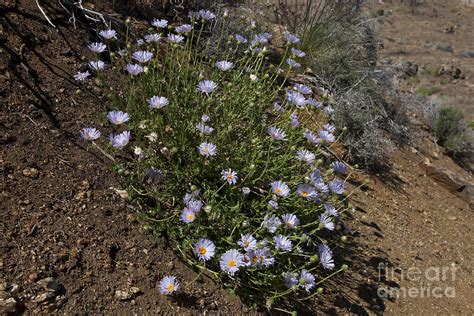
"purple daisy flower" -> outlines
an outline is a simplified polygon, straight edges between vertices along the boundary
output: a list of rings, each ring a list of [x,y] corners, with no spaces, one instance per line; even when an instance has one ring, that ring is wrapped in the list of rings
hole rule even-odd
[[[258,248],[249,252],[248,255],[250,261],[250,265],[256,267],[265,267],[272,266],[274,263],[274,258],[272,257],[270,249],[267,247],[261,247],[263,248]]]
[[[336,178],[328,183],[330,189],[333,193],[337,194],[341,194],[343,193],[345,189],[345,185],[343,181],[339,179]]]
[[[183,36],[174,34],[168,34],[167,38],[169,42],[176,44],[181,44],[179,43],[183,42],[184,38]]]
[[[204,122],[206,122],[210,121],[210,117],[208,115],[204,114],[201,116],[201,121]]]
[[[121,111],[109,111],[107,115],[108,120],[113,124],[118,125],[120,125],[130,120],[129,114]]]
[[[297,188],[297,194],[300,196],[309,200],[312,200],[318,197],[318,195],[315,189],[312,185],[306,184],[299,184]]]
[[[266,32],[258,34],[257,34],[253,37],[252,42],[252,46],[255,46],[261,44],[266,44],[272,36],[270,33]]]
[[[181,220],[185,223],[190,223],[194,221],[196,217],[196,214],[192,211],[187,208],[184,208],[182,213],[181,216]]]
[[[231,185],[236,184],[236,183],[238,180],[237,172],[236,172],[229,168],[230,169],[226,169],[222,170],[221,175],[223,180],[227,181],[229,185]]]
[[[106,49],[106,45],[102,43],[98,42],[95,42],[88,45],[89,50],[93,52],[98,54],[104,52]]]
[[[109,40],[112,39],[116,39],[116,34],[117,34],[115,30],[111,29],[107,29],[107,30],[100,31],[99,34],[102,38]]]
[[[332,270],[335,266],[333,259],[333,254],[331,250],[327,245],[323,244],[319,244],[318,246],[318,250],[320,261],[322,266],[326,269]]]
[[[154,34],[145,35],[144,38],[146,42],[150,43],[155,42],[159,42],[161,39],[161,35],[157,33],[152,33]]]
[[[298,280],[298,273],[292,272],[283,272],[282,275],[284,279],[285,284],[288,288],[292,288],[292,287],[297,285],[299,281]]]
[[[291,68],[300,68],[301,66],[301,64],[290,58],[289,57],[286,61],[286,62],[290,67]]]
[[[103,61],[99,60],[95,61],[90,61],[88,64],[90,68],[96,71],[104,70],[105,64]]]
[[[277,195],[277,196],[286,197],[290,194],[290,189],[287,184],[281,181],[275,181],[271,183],[271,188],[273,193]]]
[[[157,20],[159,19],[153,19],[151,23],[154,26],[158,28],[166,28],[168,25],[168,21],[163,19]]]
[[[80,133],[81,137],[85,140],[87,140],[92,141],[97,139],[100,138],[101,134],[96,128],[83,128]]]
[[[148,51],[137,51],[132,54],[132,58],[136,60],[141,63],[145,63],[149,61],[153,58],[153,53]]]
[[[336,129],[334,125],[327,123],[329,124],[325,124],[323,127],[323,129],[331,133],[334,133]]]
[[[283,112],[284,111],[284,107],[281,103],[277,102],[275,102],[274,105],[274,110],[279,113]]]
[[[290,123],[293,128],[297,127],[301,124],[300,123],[298,119],[298,116],[296,112],[293,112],[290,116],[291,123]]]
[[[205,10],[203,9],[198,11],[198,14],[201,19],[205,21],[209,21],[214,19],[216,18],[215,14],[208,10]]]
[[[337,217],[339,216],[339,214],[335,207],[333,205],[326,203],[324,205],[325,211],[332,215],[332,216]]]
[[[287,228],[292,229],[299,225],[300,222],[296,215],[289,213],[288,213],[281,215],[283,223],[285,224]]]
[[[86,70],[85,72],[81,72],[79,71],[75,76],[74,74],[74,79],[78,81],[85,81],[90,75],[89,71]]]
[[[311,181],[311,182],[315,183],[313,182],[323,181],[321,174],[319,170],[315,168],[316,169],[313,169],[309,176]]]
[[[307,150],[303,149],[297,151],[297,159],[305,162],[310,163],[314,162],[316,158],[315,154]]]
[[[315,285],[315,277],[310,272],[305,269],[302,269],[300,275],[299,283],[301,287],[305,289],[308,293]]]
[[[127,64],[126,69],[129,74],[133,75],[137,75],[143,72],[144,71],[143,67],[138,64]]]
[[[266,228],[269,232],[274,233],[278,228],[281,224],[281,222],[279,218],[273,215],[269,216],[268,214],[264,216],[264,219],[261,225],[262,227]]]
[[[189,200],[187,204],[188,209],[196,214],[200,212],[202,207],[202,201],[193,198]]]
[[[298,83],[294,85],[294,89],[300,93],[304,95],[309,94],[313,93],[312,92],[311,88],[303,84],[300,84]]]
[[[300,93],[292,90],[288,90],[287,93],[287,101],[293,104],[299,108],[303,108],[306,104],[307,101],[303,94]]]
[[[322,104],[318,101],[312,98],[308,99],[307,98],[306,104],[312,106],[316,107],[317,108],[321,108],[322,106]]]
[[[209,80],[203,80],[198,83],[198,89],[200,92],[205,94],[208,95],[211,93],[217,88],[217,84],[213,81]]]
[[[304,52],[300,50],[295,48],[291,48],[291,50],[292,54],[296,57],[302,58],[302,57],[306,56],[305,52]]]
[[[274,201],[276,200],[271,200],[267,203],[274,209],[275,209],[275,210],[279,208],[279,206],[278,202]]]
[[[217,153],[217,146],[211,143],[205,142],[204,142],[200,144],[198,148],[201,155],[205,156],[206,157],[215,156]]]
[[[177,291],[180,287],[180,283],[177,281],[176,277],[168,275],[163,278],[160,282],[160,290],[161,294],[166,295],[170,295]]]
[[[215,244],[211,241],[207,239],[199,239],[196,243],[194,248],[193,249],[194,254],[197,256],[200,261],[207,261],[211,259],[215,254]]]
[[[284,35],[285,39],[288,44],[296,44],[300,42],[300,38],[297,36],[288,32],[286,32],[282,35]]]
[[[188,33],[194,28],[189,24],[182,24],[184,25],[177,26],[175,29],[176,32],[179,33]]]
[[[316,189],[318,190],[322,193],[327,194],[325,193],[329,193],[329,188],[327,184],[326,185],[324,181],[322,178],[318,178],[312,181],[312,182]]]
[[[331,106],[328,106],[324,107],[323,111],[327,114],[331,114],[335,111],[334,110]]]
[[[147,100],[148,103],[151,108],[160,109],[168,105],[169,103],[168,99],[166,97],[160,96],[154,96]]]
[[[109,137],[109,139],[113,147],[120,149],[124,147],[129,143],[131,135],[129,131],[125,131],[121,133],[114,136],[112,133]]]
[[[212,133],[214,129],[215,128],[213,128],[202,123],[197,123],[195,127],[198,131],[206,135],[208,135]]]
[[[273,237],[275,244],[275,249],[285,251],[291,251],[292,247],[292,242],[285,236],[281,235],[278,235]]]
[[[319,134],[320,139],[326,142],[331,143],[335,141],[335,136],[331,133],[326,130],[321,130],[320,129]]]
[[[304,137],[313,144],[316,145],[318,145],[320,143],[320,139],[311,131],[307,130],[304,133]]]
[[[253,250],[255,250],[257,247],[257,241],[252,235],[248,234],[244,235],[241,235],[241,238],[237,245],[241,246],[246,252]]]
[[[220,266],[221,270],[228,274],[233,276],[239,269],[241,267],[244,265],[244,258],[242,254],[237,250],[236,249],[232,249],[227,251],[221,256],[220,261]]]
[[[333,222],[331,217],[327,216],[325,213],[321,213],[319,217],[320,225],[325,228],[331,231],[333,231],[335,227],[335,226],[334,222]]]
[[[339,161],[335,161],[331,164],[335,172],[341,174],[345,174],[347,173],[347,169],[346,165],[342,162]]]
[[[233,68],[234,64],[232,62],[226,61],[218,61],[217,63],[216,61],[216,66],[219,70],[223,71],[227,71]]]
[[[268,134],[275,140],[284,140],[286,136],[286,133],[281,129],[274,126],[268,128]]]
[[[238,44],[244,44],[248,42],[247,38],[239,34],[235,34],[237,35],[234,35],[234,37]]]

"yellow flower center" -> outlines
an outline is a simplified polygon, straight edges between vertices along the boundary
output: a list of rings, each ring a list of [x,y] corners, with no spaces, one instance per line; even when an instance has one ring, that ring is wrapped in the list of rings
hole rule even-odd
[[[250,242],[249,244],[249,241],[244,241],[243,244],[245,248],[249,246]]]
[[[198,251],[201,255],[205,255],[207,251],[208,250],[204,247],[200,247],[198,250]]]
[[[281,188],[276,188],[275,191],[275,193],[280,194],[283,192]]]
[[[304,197],[308,197],[309,196],[309,192],[304,191],[300,193],[302,194],[301,195]]]
[[[228,174],[227,177],[228,180],[234,179],[233,178],[232,174]]]
[[[188,214],[187,217],[188,220],[191,221],[194,219],[194,214]]]
[[[231,267],[231,268],[236,266],[236,263],[234,259],[230,259],[228,262],[228,266]]]
[[[173,284],[169,284],[167,287],[167,290],[168,292],[172,292],[174,289],[174,285]]]

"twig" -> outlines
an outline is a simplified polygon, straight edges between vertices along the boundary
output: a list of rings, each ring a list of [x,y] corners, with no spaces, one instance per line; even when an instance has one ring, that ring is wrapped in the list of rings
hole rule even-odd
[[[56,28],[56,26],[54,25],[46,14],[44,10],[42,8],[39,3],[39,0],[36,0],[37,7],[38,7],[43,15],[46,19],[50,25]]]

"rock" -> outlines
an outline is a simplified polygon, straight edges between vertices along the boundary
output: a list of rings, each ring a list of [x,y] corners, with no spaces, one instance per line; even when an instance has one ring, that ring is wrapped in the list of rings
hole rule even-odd
[[[452,46],[449,44],[438,43],[436,46],[436,49],[447,52],[452,52],[454,51]]]
[[[474,209],[474,185],[470,184],[467,184],[461,192],[468,201],[471,209]]]
[[[124,301],[129,300],[137,296],[138,293],[139,295],[140,289],[137,287],[131,287],[125,290],[116,290],[115,293],[115,298],[121,301]]]
[[[39,171],[35,168],[26,168],[22,170],[22,174],[27,177],[33,178],[37,178],[39,175]]]
[[[467,58],[474,58],[474,51],[473,51],[467,50],[469,51],[462,51],[460,52],[460,56]]]
[[[3,300],[5,299],[0,299],[0,314],[4,315],[15,314],[16,314],[17,308],[18,303],[17,302],[14,298],[10,297],[10,298]]]
[[[407,61],[400,63],[399,67],[405,74],[411,77],[412,76],[416,76],[418,72],[418,65],[414,63]]]
[[[465,178],[458,174],[443,166],[438,165],[425,161],[423,166],[429,176],[434,180],[442,184],[450,191],[461,196],[465,200],[468,202],[471,209],[474,209],[474,185],[468,182]]]

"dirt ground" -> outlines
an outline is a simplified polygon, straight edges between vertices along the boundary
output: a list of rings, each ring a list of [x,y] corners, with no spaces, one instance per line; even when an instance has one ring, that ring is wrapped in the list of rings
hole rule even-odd
[[[468,120],[474,121],[474,3],[470,1],[458,1],[434,0],[432,1],[418,1],[419,5],[412,7],[400,1],[371,1],[367,10],[376,16],[378,32],[382,46],[379,52],[380,62],[387,67],[398,67],[403,63],[411,63],[417,66],[417,71],[415,75],[406,76],[400,80],[401,89],[424,95],[434,97],[436,102],[445,106],[455,106],[464,109]]]
[[[62,314],[188,314],[202,313],[240,314],[249,312],[249,308],[237,297],[222,289],[210,279],[200,278],[186,288],[176,298],[170,299],[159,295],[158,282],[165,274],[172,273],[187,281],[194,279],[197,274],[178,260],[164,240],[156,240],[144,232],[136,210],[113,190],[121,188],[120,178],[113,173],[109,163],[79,140],[78,131],[97,117],[97,104],[103,101],[94,92],[77,95],[72,75],[83,62],[79,57],[90,37],[88,33],[67,23],[54,6],[49,9],[57,28],[51,28],[30,1],[22,1],[17,5],[11,1],[0,5],[0,143],[1,147],[0,164],[2,175],[0,202],[0,311],[21,314],[47,314],[53,311]],[[464,192],[442,181],[430,171],[430,166],[444,167],[472,184],[472,177],[443,155],[426,133],[421,136],[426,141],[394,151],[392,158],[394,169],[390,175],[371,176],[369,185],[351,196],[355,211],[345,214],[352,231],[338,261],[350,265],[350,271],[331,280],[322,298],[310,303],[301,311],[308,314],[319,312],[334,314],[350,313],[363,314],[386,313],[397,314],[474,314],[472,290],[473,234],[472,210]],[[421,297],[420,294],[397,298],[394,290],[427,287],[455,288],[455,297]],[[425,273],[429,269],[455,266],[455,276],[444,281]],[[405,274],[411,266],[418,269],[424,274],[416,278]],[[116,291],[123,291],[130,296],[123,300],[118,297]],[[382,289],[392,289],[386,299]],[[356,179],[361,180],[367,175],[359,174]]]

